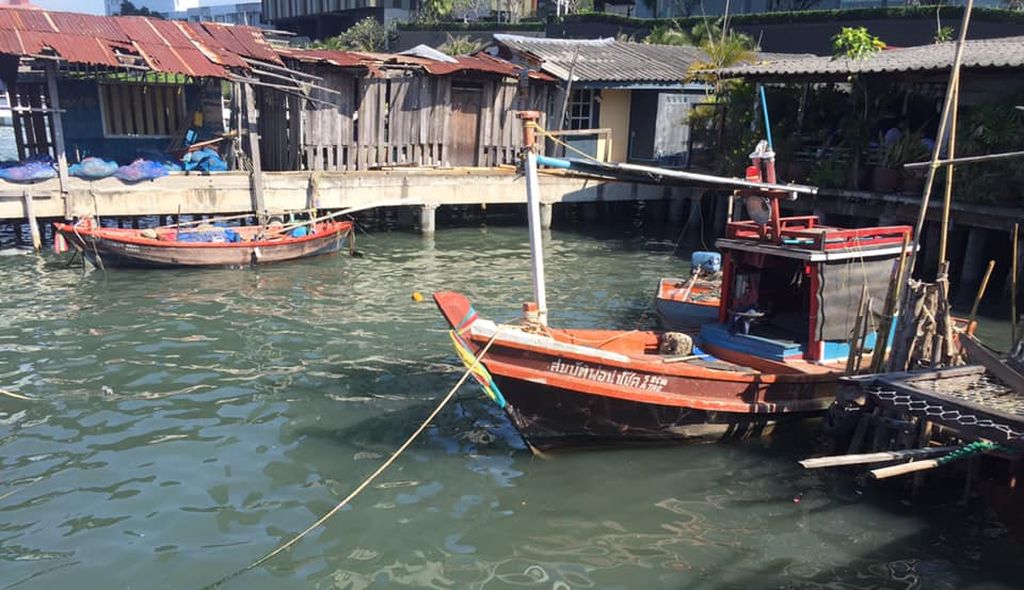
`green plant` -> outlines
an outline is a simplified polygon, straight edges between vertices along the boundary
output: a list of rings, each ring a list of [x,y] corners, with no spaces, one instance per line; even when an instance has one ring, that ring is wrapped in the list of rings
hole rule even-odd
[[[691,46],[695,44],[689,34],[673,25],[665,24],[660,24],[655,26],[647,36],[642,41],[647,44],[682,46]]]
[[[903,133],[899,139],[883,147],[882,152],[881,164],[888,169],[901,170],[906,163],[923,161],[928,158],[929,153],[920,133]]]
[[[936,33],[933,38],[933,42],[937,44],[940,43],[951,41],[953,37],[953,28],[950,26],[942,26],[937,29]]]
[[[835,158],[824,158],[817,161],[809,174],[808,181],[811,185],[829,188],[841,188],[845,183],[847,175],[847,166],[845,161]]]
[[[372,52],[385,51],[393,42],[397,35],[394,26],[390,23],[386,25],[381,23],[373,17],[366,17],[339,35],[319,41],[313,44],[313,48]]]
[[[867,27],[843,27],[840,32],[833,37],[833,57],[843,57],[853,59],[864,59],[886,47],[885,43],[868,32]]]
[[[483,46],[479,41],[471,39],[467,36],[463,35],[453,37],[450,33],[446,33],[447,39],[438,49],[449,56],[465,55],[473,53],[479,50]]]

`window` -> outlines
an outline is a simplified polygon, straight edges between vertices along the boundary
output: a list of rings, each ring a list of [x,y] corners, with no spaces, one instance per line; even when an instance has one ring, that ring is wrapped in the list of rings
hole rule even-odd
[[[184,88],[180,86],[162,85],[127,84],[99,84],[101,111],[105,136],[170,136],[176,134],[185,118]]]
[[[594,90],[590,89],[577,89],[572,91],[568,107],[568,128],[573,130],[584,129],[591,129],[596,127],[594,119]]]

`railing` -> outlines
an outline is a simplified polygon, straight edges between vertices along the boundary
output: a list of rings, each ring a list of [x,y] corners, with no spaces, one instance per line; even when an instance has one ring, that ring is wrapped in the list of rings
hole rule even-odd
[[[573,150],[578,150],[601,162],[607,162],[611,161],[612,145],[612,130],[608,128],[599,128],[595,129],[589,129],[546,131],[547,138],[545,153],[555,157],[581,157],[581,154]],[[565,146],[567,145],[575,149],[570,149]]]

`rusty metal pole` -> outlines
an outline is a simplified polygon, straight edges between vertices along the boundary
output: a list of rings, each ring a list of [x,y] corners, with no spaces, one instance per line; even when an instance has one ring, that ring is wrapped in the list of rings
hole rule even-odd
[[[539,111],[521,111],[516,114],[523,122],[523,140],[525,151],[524,169],[527,191],[527,207],[530,243],[534,301],[537,305],[538,320],[542,325],[547,325],[547,312],[540,210],[540,194],[537,165],[535,122],[541,117]]]

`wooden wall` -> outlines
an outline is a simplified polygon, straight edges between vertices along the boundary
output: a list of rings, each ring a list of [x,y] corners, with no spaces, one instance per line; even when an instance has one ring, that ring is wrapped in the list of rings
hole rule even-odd
[[[319,84],[335,91],[313,90],[311,96],[317,101],[307,101],[270,89],[261,89],[259,105],[261,144],[265,170],[364,170],[376,167],[401,165],[448,166],[452,76],[434,76],[408,71],[387,71],[387,77],[361,76],[352,71],[324,66],[302,68],[322,78]],[[533,83],[527,92],[519,93],[518,80],[493,76],[458,77],[458,83],[479,84],[482,92],[477,138],[479,167],[514,163],[521,143],[521,121],[515,117],[515,110],[531,109],[546,110],[547,86]]]

